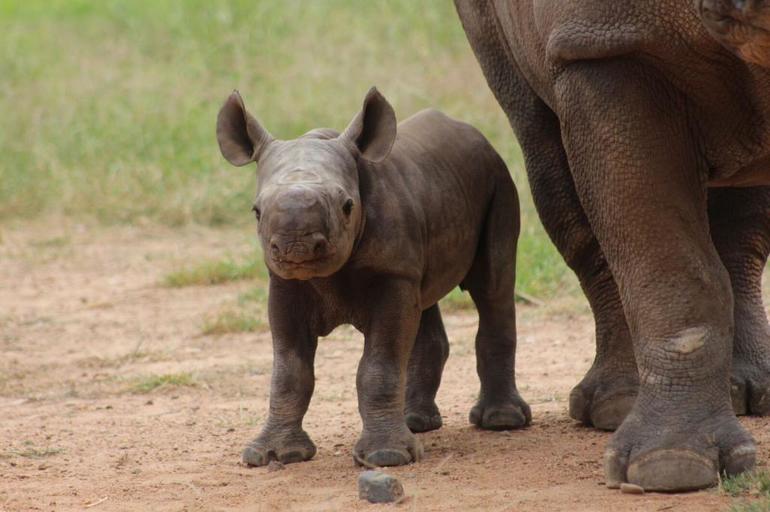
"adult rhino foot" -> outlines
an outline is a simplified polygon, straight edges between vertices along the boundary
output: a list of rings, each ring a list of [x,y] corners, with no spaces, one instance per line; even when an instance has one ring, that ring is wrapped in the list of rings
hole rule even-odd
[[[469,421],[473,424],[480,428],[488,430],[509,430],[522,428],[528,426],[531,422],[531,411],[530,407],[515,390],[508,396],[504,398],[492,399],[480,398],[476,404],[471,410],[469,416]]]
[[[362,436],[356,444],[354,451],[354,461],[360,465],[369,466],[397,466],[419,461],[422,457],[423,451],[422,445],[415,435],[404,424],[403,428],[397,429],[393,432],[383,432],[373,433],[364,431]]]
[[[606,486],[617,489],[624,482],[635,484],[648,491],[669,492],[680,492],[702,489],[716,485],[721,471],[731,476],[749,470],[754,467],[756,450],[753,439],[741,426],[734,415],[728,410],[712,414],[706,414],[680,422],[665,416],[644,416],[635,408],[615,434],[605,454],[605,464]]]
[[[627,368],[611,368],[609,364],[599,365],[595,364],[578,385],[574,387],[570,394],[569,405],[569,413],[572,418],[588,426],[592,426],[598,429],[612,431],[619,427],[631,410],[636,400],[639,384],[637,371],[635,367]]]
[[[316,453],[316,447],[307,434],[302,430],[285,433],[264,432],[247,446],[242,453],[242,461],[249,466],[265,466],[272,460],[277,460],[284,464],[306,461],[312,458]]]
[[[737,415],[747,415],[766,416],[770,415],[770,361],[748,361],[737,355],[733,358],[733,365],[731,373],[731,394],[733,409]]]
[[[420,433],[438,429],[442,426],[442,419],[438,408],[434,402],[427,404],[412,405],[407,404],[405,412],[405,420],[406,424],[411,431],[415,433]]]

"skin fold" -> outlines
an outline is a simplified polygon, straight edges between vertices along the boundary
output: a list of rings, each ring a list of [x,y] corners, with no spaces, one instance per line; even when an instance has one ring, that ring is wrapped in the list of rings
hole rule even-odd
[[[766,50],[770,10],[766,1],[723,0],[618,2],[607,0],[456,0],[455,4],[469,40],[492,91],[507,114],[524,153],[533,196],[544,226],[571,268],[576,272],[596,318],[597,354],[592,368],[570,396],[570,414],[588,424],[616,431],[605,454],[606,484],[613,488],[626,481],[657,491],[683,491],[715,485],[719,470],[731,474],[754,467],[755,442],[736,420],[735,413],[769,414],[770,337],[761,301],[761,273],[768,255],[770,192],[770,55]]]
[[[435,399],[449,347],[437,301],[458,285],[470,292],[481,318],[476,340],[477,365],[481,388],[478,401],[469,414],[472,423],[487,430],[523,428],[531,421],[530,409],[516,390],[514,370],[516,344],[514,294],[516,245],[519,231],[519,207],[516,191],[504,162],[477,129],[427,109],[396,125],[394,110],[374,88],[367,95],[362,108],[342,134],[329,129],[316,129],[293,141],[275,140],[247,111],[238,93],[233,93],[220,111],[216,132],[223,155],[234,165],[258,164],[258,188],[254,209],[258,222],[258,233],[270,274],[269,313],[274,352],[269,417],[261,433],[243,452],[244,463],[258,467],[276,459],[284,463],[309,460],[317,450],[301,424],[314,388],[313,362],[318,339],[345,322],[364,333],[364,348],[356,380],[363,431],[354,449],[354,460],[366,465],[393,466],[420,460],[423,448],[414,433],[440,428],[441,418]]]

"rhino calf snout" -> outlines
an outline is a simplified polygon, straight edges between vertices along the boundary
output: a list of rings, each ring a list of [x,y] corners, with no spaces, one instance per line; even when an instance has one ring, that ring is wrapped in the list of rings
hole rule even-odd
[[[270,247],[271,257],[277,260],[292,263],[301,263],[327,257],[332,253],[331,247],[326,237],[320,232],[310,234],[301,236],[285,236],[278,234],[272,236],[270,240]]]

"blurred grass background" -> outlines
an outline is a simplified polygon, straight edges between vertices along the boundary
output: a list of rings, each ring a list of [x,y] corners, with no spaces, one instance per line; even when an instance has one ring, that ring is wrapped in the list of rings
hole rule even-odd
[[[255,186],[254,170],[231,168],[220,156],[214,136],[214,122],[219,106],[233,88],[240,89],[251,111],[279,138],[293,138],[316,126],[343,128],[358,109],[367,88],[376,84],[403,118],[429,105],[475,125],[489,138],[508,163],[522,198],[522,236],[520,242],[518,288],[543,299],[577,286],[540,226],[530,197],[520,153],[506,119],[486,85],[450,1],[385,0],[376,2],[348,0],[0,0],[0,221],[49,215],[92,218],[104,223],[155,222],[174,226],[188,224],[251,226],[253,218],[249,210]]]

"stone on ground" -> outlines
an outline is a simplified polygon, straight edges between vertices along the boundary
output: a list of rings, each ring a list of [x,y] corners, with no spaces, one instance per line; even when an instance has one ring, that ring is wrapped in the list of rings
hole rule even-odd
[[[399,480],[392,476],[379,471],[368,470],[361,473],[358,480],[359,494],[359,499],[365,499],[372,503],[386,503],[396,501],[402,497],[404,493],[403,487]]]

